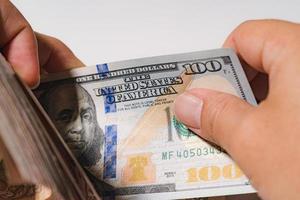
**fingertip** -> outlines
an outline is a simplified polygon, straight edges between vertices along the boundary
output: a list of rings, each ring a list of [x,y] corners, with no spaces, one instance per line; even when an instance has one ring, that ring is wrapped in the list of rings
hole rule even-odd
[[[8,61],[11,65],[14,70],[17,74],[22,80],[24,82],[30,87],[35,87],[39,84],[40,80],[40,76],[39,63],[37,59],[37,54],[36,56],[32,54],[28,54],[20,52],[20,54],[19,55],[17,52],[13,52],[6,56]]]
[[[199,129],[201,126],[200,122],[201,114],[203,103],[203,101],[195,96],[190,94],[186,92],[177,97],[174,103],[174,112],[177,119],[186,125],[190,127],[197,128]]]
[[[226,48],[232,48],[236,51],[238,50],[236,44],[237,46],[237,41],[243,41],[243,38],[244,36],[249,37],[248,33],[247,32],[250,30],[255,30],[252,26],[256,27],[258,22],[259,23],[263,21],[264,20],[246,20],[238,25],[229,35],[226,39],[224,43],[223,42],[223,47]],[[245,34],[244,34],[245,32],[247,33]]]
[[[39,85],[40,81],[39,67],[34,67],[30,66],[25,68],[25,67],[21,66],[23,67],[14,67],[14,69],[15,71],[22,80],[24,82],[31,88],[35,88]]]
[[[232,35],[232,32],[226,39],[223,44],[222,47],[225,48],[231,48],[235,50],[235,47]]]
[[[35,89],[39,86],[40,82],[40,74],[39,74],[33,78],[32,81],[27,82],[28,86],[32,89]]]

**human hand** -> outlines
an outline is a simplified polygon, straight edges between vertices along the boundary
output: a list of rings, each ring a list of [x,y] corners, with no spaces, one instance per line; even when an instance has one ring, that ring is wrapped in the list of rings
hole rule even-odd
[[[247,21],[234,30],[225,42],[224,47],[234,48],[237,53],[248,65],[254,68],[247,71],[255,93],[261,101],[257,107],[251,105],[235,96],[205,89],[192,89],[179,96],[175,102],[174,108],[177,118],[184,123],[200,136],[221,146],[230,154],[244,172],[264,200],[300,199],[300,144],[300,77],[300,25],[276,20]],[[268,74],[269,87],[267,91],[267,81],[266,76],[261,74]]]
[[[22,15],[9,0],[0,0],[0,50],[16,72],[22,79],[26,83],[31,87],[37,86],[39,82],[40,72],[40,67],[44,70],[49,72],[62,71],[74,67],[83,66],[82,62],[74,56],[70,49],[57,39],[34,32],[30,25]]]

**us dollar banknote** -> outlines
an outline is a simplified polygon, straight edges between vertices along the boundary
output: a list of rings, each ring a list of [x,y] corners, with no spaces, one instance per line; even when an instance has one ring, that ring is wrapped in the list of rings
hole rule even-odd
[[[58,74],[49,74],[43,77],[41,85],[35,92],[42,105],[52,120],[66,143],[90,177],[96,188],[109,191],[107,195],[112,195],[119,199],[173,199],[218,196],[249,193],[255,192],[247,178],[239,168],[222,149],[201,139],[175,118],[172,107],[175,98],[186,90],[193,88],[206,88],[233,94],[255,106],[256,102],[239,61],[234,52],[229,49],[214,50],[146,58],[101,64],[93,66],[81,68]]]

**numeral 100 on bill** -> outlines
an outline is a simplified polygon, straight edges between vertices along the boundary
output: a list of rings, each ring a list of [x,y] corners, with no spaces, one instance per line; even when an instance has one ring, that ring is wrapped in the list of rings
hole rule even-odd
[[[229,165],[219,166],[207,166],[199,168],[189,168],[187,171],[187,182],[191,182],[208,181],[215,181],[219,179],[231,179],[229,180],[236,179],[240,178],[245,175],[243,173],[237,165],[233,164],[227,164]]]

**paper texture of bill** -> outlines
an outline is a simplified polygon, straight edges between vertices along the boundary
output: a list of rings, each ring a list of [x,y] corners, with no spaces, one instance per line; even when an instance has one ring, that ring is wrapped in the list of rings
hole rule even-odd
[[[117,199],[173,199],[216,196],[249,193],[254,192],[247,178],[229,156],[219,148],[207,143],[191,132],[175,118],[171,107],[176,97],[187,89],[196,88],[207,88],[229,93],[237,96],[255,105],[255,99],[237,57],[233,51],[229,49],[214,50],[138,59],[104,64],[76,69],[60,74],[48,75],[42,79],[42,84],[35,92],[43,106],[56,126],[65,141],[81,164],[97,185],[97,180],[105,182],[113,188],[113,193]]]

